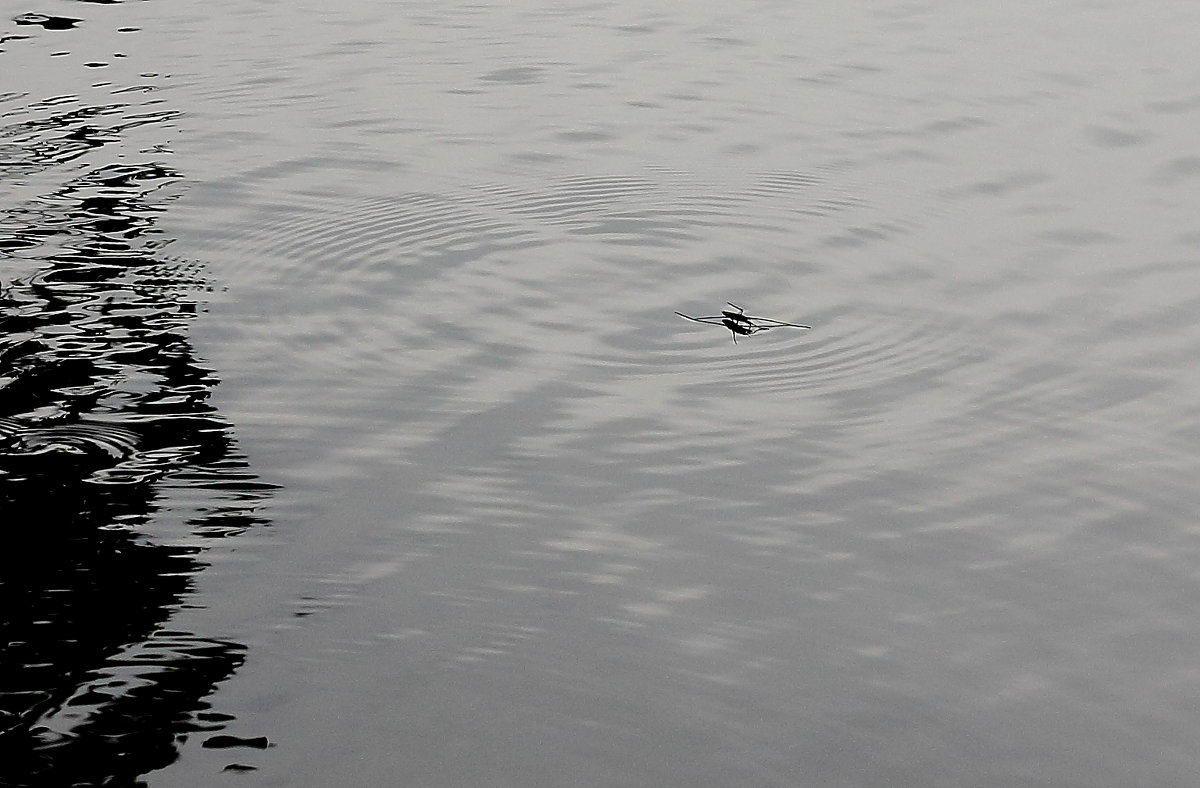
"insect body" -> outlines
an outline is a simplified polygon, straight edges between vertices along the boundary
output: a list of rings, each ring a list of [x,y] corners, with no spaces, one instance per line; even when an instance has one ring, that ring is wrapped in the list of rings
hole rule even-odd
[[[720,315],[693,317],[677,311],[675,314],[691,321],[723,326],[731,331],[736,345],[738,335],[749,336],[759,332],[781,327],[789,327],[808,330],[811,326],[780,321],[768,318],[744,315],[744,308],[727,301],[730,310],[722,310]]]

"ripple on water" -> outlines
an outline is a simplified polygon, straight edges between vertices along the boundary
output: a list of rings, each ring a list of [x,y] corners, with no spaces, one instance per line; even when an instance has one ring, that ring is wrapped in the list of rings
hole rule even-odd
[[[332,298],[387,297],[406,299],[404,314],[434,317],[441,303],[421,292],[431,283],[463,275],[488,279],[476,292],[456,290],[461,311],[501,306],[509,294],[519,297],[523,321],[532,325],[561,298],[578,304],[581,288],[604,281],[616,297],[650,285],[678,284],[678,274],[722,266],[695,260],[694,251],[711,244],[711,228],[759,227],[788,233],[796,201],[820,213],[854,207],[855,202],[816,188],[822,177],[797,173],[764,174],[761,188],[738,189],[693,183],[679,173],[652,171],[644,175],[581,175],[534,187],[489,183],[458,189],[454,197],[432,192],[408,192],[382,198],[333,200],[327,196],[261,208],[248,219],[206,233],[206,243],[222,256],[231,282],[308,289]],[[616,247],[629,246],[623,268],[614,272]],[[660,247],[673,250],[650,261],[643,256]],[[547,324],[571,322],[549,316]],[[418,324],[407,324],[404,329],[420,331]]]
[[[249,363],[282,377],[262,407],[291,416],[294,428],[346,432],[339,438],[360,458],[397,451],[400,430],[417,443],[471,413],[530,393],[547,381],[575,378],[574,397],[597,397],[597,414],[623,389],[659,392],[631,405],[634,413],[673,422],[666,411],[709,394],[825,396],[850,400],[884,399],[899,381],[931,377],[983,357],[985,344],[959,319],[937,311],[831,303],[823,283],[838,277],[830,263],[805,260],[831,231],[859,221],[865,204],[843,187],[835,166],[808,171],[774,171],[742,177],[738,184],[704,182],[664,168],[633,174],[577,175],[543,185],[496,183],[456,189],[453,195],[419,190],[373,199],[314,197],[246,212],[247,218],[205,232],[219,277],[235,291],[250,290],[253,307],[224,317],[221,330],[248,339]],[[776,317],[814,324],[810,333],[781,329],[733,343],[722,328],[685,324],[671,312],[699,310],[730,297]],[[813,303],[795,301],[776,315],[780,281],[796,292],[801,279]],[[387,413],[395,428],[371,426],[361,418],[365,412]],[[298,414],[321,402],[323,427]],[[738,228],[757,244],[745,249]]]
[[[772,314],[780,319],[803,320],[813,324],[811,331],[782,327],[734,342],[725,328],[688,323],[676,317],[671,332],[652,337],[618,337],[605,351],[587,359],[587,365],[624,377],[669,373],[678,392],[691,396],[791,393],[801,395],[865,397],[911,378],[936,381],[938,374],[982,360],[991,352],[981,332],[959,317],[878,305],[860,305],[855,310],[827,309],[809,314]]]
[[[11,419],[1,419],[0,424],[0,434],[14,443],[11,456],[29,458],[48,455],[83,455],[98,454],[110,459],[121,459],[133,452],[138,443],[138,435],[133,431],[116,425],[96,422],[80,422],[26,427]]]

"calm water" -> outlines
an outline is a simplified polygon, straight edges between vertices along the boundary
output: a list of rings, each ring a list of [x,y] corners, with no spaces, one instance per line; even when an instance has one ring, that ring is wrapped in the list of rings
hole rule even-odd
[[[0,785],[559,786],[1196,786],[1200,774],[1200,146],[1200,6],[1186,0],[1150,3],[771,2],[661,9],[633,3],[59,3],[6,9],[0,34],[0,468],[3,513]],[[713,314],[728,299],[766,316],[814,325],[742,338],[671,314]]]

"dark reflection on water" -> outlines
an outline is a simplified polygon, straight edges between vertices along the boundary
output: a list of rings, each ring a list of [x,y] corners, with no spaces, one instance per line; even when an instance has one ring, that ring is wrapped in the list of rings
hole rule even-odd
[[[81,20],[77,19],[53,16],[37,13],[26,13],[15,17],[13,21],[19,25],[37,25],[49,30],[66,30],[74,27],[79,24]]]
[[[0,504],[4,541],[0,557],[0,785],[126,785],[174,761],[181,740],[224,728],[232,717],[212,709],[205,698],[243,662],[244,645],[171,627],[174,612],[186,608],[207,540],[231,537],[267,522],[262,513],[273,486],[258,480],[232,441],[231,426],[206,401],[218,378],[196,356],[186,332],[210,285],[200,265],[164,257],[154,224],[182,177],[158,160],[89,162],[89,153],[123,148],[128,130],[171,120],[173,112],[116,102],[87,104],[71,94],[43,100],[8,93],[0,98],[8,124],[0,126],[6,198],[0,224]],[[15,22],[65,30],[54,18],[27,13]]]

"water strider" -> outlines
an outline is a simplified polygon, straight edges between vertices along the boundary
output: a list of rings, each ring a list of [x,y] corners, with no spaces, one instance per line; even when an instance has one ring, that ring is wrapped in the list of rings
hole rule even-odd
[[[676,311],[675,314],[691,321],[723,326],[732,332],[733,338],[736,345],[738,335],[748,336],[759,332],[781,327],[790,327],[800,329],[811,329],[809,325],[797,324],[761,317],[744,315],[744,308],[727,301],[727,305],[736,311],[722,310],[720,315],[695,317]]]

